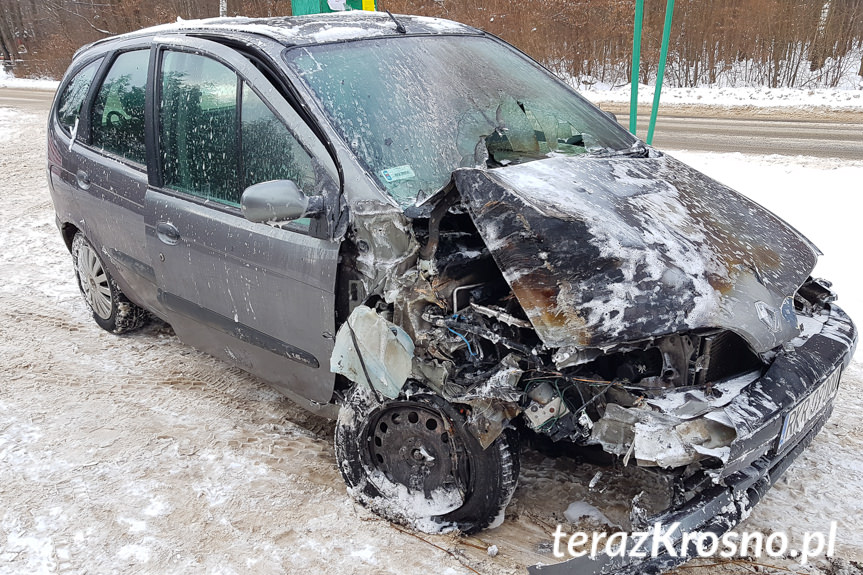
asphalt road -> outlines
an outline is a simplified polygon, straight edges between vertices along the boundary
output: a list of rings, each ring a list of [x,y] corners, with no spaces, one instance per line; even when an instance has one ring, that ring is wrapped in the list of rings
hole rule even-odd
[[[659,149],[682,149],[696,151],[723,152],[738,152],[748,154],[771,154],[831,157],[852,160],[863,160],[863,123],[760,119],[752,119],[658,116],[653,143]],[[644,139],[647,133],[647,115],[644,120],[639,116],[637,134]],[[629,115],[617,115],[620,123],[628,127]]]
[[[49,109],[53,99],[54,91],[13,88],[0,88],[0,107],[12,107],[34,112],[45,112]]]
[[[763,118],[742,118],[732,110],[713,117],[698,116],[694,113],[679,115],[659,115],[653,144],[660,149],[681,149],[712,152],[735,152],[757,154],[803,155],[821,157],[834,157],[851,160],[863,160],[863,114],[853,114],[855,121],[849,121],[846,113],[840,121],[823,121],[799,120],[792,118],[793,112],[784,112],[781,119]],[[46,112],[51,104],[53,92],[43,90],[0,88],[0,106],[14,107],[36,112]],[[640,114],[637,133],[642,138],[646,137],[648,114]],[[620,124],[628,126],[629,114],[617,114]]]

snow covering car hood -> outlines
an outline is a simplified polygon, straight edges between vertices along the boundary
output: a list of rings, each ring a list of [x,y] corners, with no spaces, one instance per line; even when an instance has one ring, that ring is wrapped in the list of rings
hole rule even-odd
[[[554,348],[598,348],[699,328],[725,328],[742,336],[756,352],[768,351],[800,334],[792,300],[795,292],[811,273],[817,258],[817,248],[793,228],[761,206],[667,155],[645,158],[615,157],[556,157],[490,170],[466,167],[453,173],[454,182],[490,252],[546,347]]]

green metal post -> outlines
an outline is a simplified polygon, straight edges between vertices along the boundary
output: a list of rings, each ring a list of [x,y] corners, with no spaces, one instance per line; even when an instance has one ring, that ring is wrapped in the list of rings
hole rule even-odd
[[[661,51],[658,69],[654,96],[646,142],[649,146],[652,144],[653,137],[663,81],[664,75],[671,28],[674,4],[674,0],[667,0],[666,12],[661,45]]]
[[[631,87],[630,120],[630,131],[635,135],[637,123],[637,103],[640,60],[641,37],[643,18],[643,12],[644,0],[636,0],[635,19],[633,37],[632,70]]]

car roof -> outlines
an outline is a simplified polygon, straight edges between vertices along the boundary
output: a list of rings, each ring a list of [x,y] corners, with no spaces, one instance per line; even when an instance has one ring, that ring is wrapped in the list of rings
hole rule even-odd
[[[214,33],[228,36],[234,34],[250,34],[268,37],[286,46],[308,45],[373,38],[402,36],[396,29],[396,24],[388,13],[357,10],[304,16],[257,18],[236,17],[183,20],[178,18],[177,22],[155,26],[97,41],[81,48],[76,52],[76,56],[96,46],[100,46],[120,40],[164,34],[191,34]],[[454,34],[475,35],[483,32],[469,26],[449,20],[421,16],[393,15],[395,19],[404,26],[407,35],[450,35]]]

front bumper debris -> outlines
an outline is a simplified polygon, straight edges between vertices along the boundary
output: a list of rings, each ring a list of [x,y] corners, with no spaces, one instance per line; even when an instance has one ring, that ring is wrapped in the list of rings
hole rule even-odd
[[[787,415],[804,402],[837,370],[845,370],[856,348],[857,332],[850,318],[837,306],[831,305],[817,318],[824,323],[818,333],[802,335],[777,356],[765,374],[731,402],[727,409],[738,431],[738,438],[730,445],[731,451],[723,468],[702,483],[702,490],[678,506],[633,522],[633,530],[649,531],[658,521],[665,528],[679,524],[667,539],[674,541],[670,552],[664,544],[659,545],[660,553],[640,560],[625,554],[613,557],[600,553],[593,557],[587,555],[551,565],[536,565],[528,568],[530,575],[563,575],[653,574],[663,572],[696,556],[695,543],[686,550],[681,549],[682,533],[711,532],[719,537],[745,519],[768,490],[810,443],[832,413],[832,398],[793,435],[780,442]],[[652,540],[648,540],[640,549],[652,550]]]

